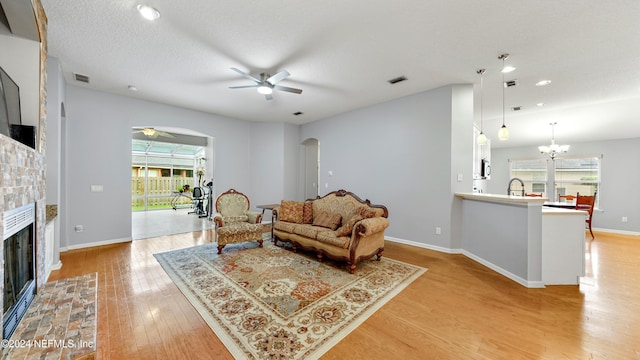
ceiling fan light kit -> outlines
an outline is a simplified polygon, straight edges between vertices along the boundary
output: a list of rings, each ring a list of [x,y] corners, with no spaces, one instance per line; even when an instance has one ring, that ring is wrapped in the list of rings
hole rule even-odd
[[[258,93],[265,95],[265,100],[273,100],[272,94],[274,90],[282,91],[297,94],[301,94],[303,90],[295,88],[287,87],[276,84],[291,75],[286,69],[279,72],[272,76],[266,73],[260,73],[260,79],[236,68],[231,68],[231,69],[247,79],[256,83],[253,85],[235,86],[229,87],[230,89],[251,88],[257,88]]]
[[[175,137],[174,135],[167,132],[157,130],[153,128],[147,127],[148,128],[139,129],[135,131],[133,131],[134,135],[136,133],[141,133],[150,138],[154,139],[160,136],[172,138],[176,138]]]
[[[152,21],[156,20],[160,18],[160,12],[156,9],[150,6],[140,4],[136,7],[138,11],[146,20]]]

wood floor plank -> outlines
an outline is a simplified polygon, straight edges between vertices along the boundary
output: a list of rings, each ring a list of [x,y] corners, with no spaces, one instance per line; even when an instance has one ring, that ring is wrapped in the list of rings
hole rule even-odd
[[[402,359],[425,358],[452,359],[580,359],[601,358],[640,359],[640,313],[636,309],[640,299],[640,237],[596,232],[596,241],[587,237],[586,276],[579,286],[551,286],[544,289],[527,289],[462,255],[448,254],[391,242],[385,244],[384,256],[425,267],[430,269],[323,356],[323,359]],[[234,359],[158,264],[152,254],[214,241],[216,234],[209,230],[61,253],[62,268],[50,274],[50,281],[98,271],[98,319],[97,358],[102,359]]]

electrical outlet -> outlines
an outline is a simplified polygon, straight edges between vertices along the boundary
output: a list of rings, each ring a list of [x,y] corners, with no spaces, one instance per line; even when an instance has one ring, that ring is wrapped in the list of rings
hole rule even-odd
[[[628,222],[628,218],[625,216],[623,216],[621,221],[624,223]]]
[[[436,235],[440,235],[441,233],[441,227],[436,227],[435,229],[435,233]]]

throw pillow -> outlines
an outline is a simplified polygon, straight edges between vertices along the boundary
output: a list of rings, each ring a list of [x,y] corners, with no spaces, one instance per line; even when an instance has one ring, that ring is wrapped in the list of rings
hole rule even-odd
[[[357,214],[353,216],[339,228],[337,230],[337,234],[336,234],[338,237],[343,236],[350,236],[352,232],[353,228],[356,223],[364,218],[361,214]]]
[[[307,224],[312,224],[313,222],[313,202],[311,201],[305,201],[303,207],[303,214],[302,223]]]
[[[322,212],[316,216],[313,222],[313,225],[328,228],[335,231],[340,225],[343,217],[339,214],[330,214],[326,212]]]
[[[303,203],[294,201],[282,200],[278,216],[278,220],[288,222],[298,223],[302,223],[303,209]]]

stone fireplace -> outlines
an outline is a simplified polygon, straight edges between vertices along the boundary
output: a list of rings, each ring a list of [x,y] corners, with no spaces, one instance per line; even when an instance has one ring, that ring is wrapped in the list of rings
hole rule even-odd
[[[29,204],[33,204],[34,223],[32,232],[33,240],[32,250],[35,255],[34,263],[35,285],[36,290],[46,282],[45,259],[46,247],[44,239],[46,216],[45,156],[46,138],[46,55],[47,48],[46,39],[46,16],[39,0],[32,0],[33,13],[35,17],[35,24],[40,40],[40,52],[39,67],[28,70],[38,73],[40,78],[39,104],[38,119],[23,119],[23,123],[37,124],[38,132],[35,150],[6,136],[0,134],[0,217],[0,233],[4,233],[4,221],[5,213],[12,210],[21,208]],[[22,56],[19,49],[15,49],[10,46],[5,50],[12,56],[18,59]],[[20,41],[31,44],[33,40],[23,40],[13,36],[14,41]],[[5,278],[4,266],[0,266],[0,278]],[[4,280],[0,292],[4,301]],[[4,248],[0,258],[4,260]]]
[[[10,338],[35,296],[36,285],[35,260],[35,204],[31,203],[16,209],[4,212],[3,246],[4,256],[4,283],[3,306],[3,339]]]

